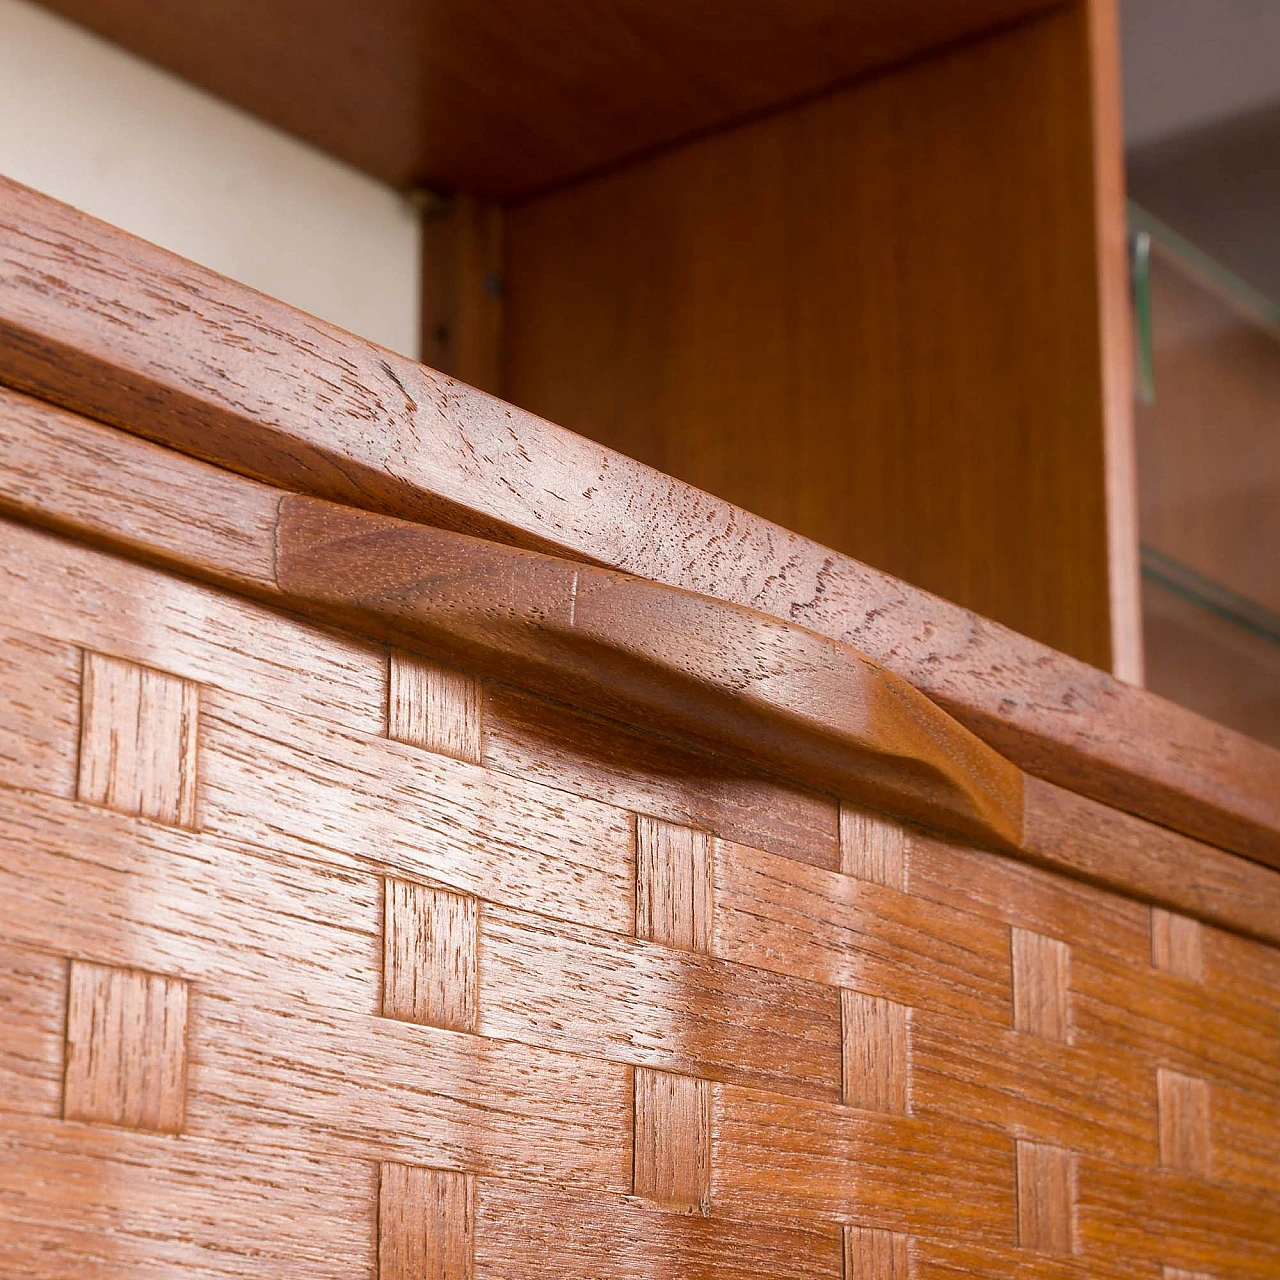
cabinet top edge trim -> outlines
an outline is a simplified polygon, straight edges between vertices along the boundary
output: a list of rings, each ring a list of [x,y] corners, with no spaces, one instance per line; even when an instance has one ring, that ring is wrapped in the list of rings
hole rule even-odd
[[[1280,752],[1266,746],[485,394],[179,258],[8,180],[0,184],[0,383],[251,478],[342,504],[599,565],[757,610],[845,643],[902,678],[1030,775],[1257,861],[1280,867]]]

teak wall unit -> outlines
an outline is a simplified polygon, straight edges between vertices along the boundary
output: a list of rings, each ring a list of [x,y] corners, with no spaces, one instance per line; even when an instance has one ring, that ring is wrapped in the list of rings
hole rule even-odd
[[[780,1277],[813,1280],[991,1277],[1268,1280],[1280,1270],[1280,754],[438,373],[381,350],[9,183],[0,190],[0,1272],[22,1276],[414,1277]]]
[[[1115,0],[791,0],[738,6],[682,0],[544,0],[486,7],[452,0],[373,0],[354,8],[334,0],[114,0],[46,0],[55,9],[419,198],[426,220],[423,361],[1129,681],[1142,682]]]

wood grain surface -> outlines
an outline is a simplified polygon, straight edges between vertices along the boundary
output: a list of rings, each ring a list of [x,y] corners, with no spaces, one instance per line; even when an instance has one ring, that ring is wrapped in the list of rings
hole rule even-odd
[[[929,901],[927,884],[909,894],[722,840],[717,842],[715,866],[715,939],[717,954],[813,981],[861,991],[873,990],[902,1005],[942,1007],[967,1018],[993,1018],[1007,1026],[1011,1019],[1010,945],[1007,926],[983,922],[979,916]],[[914,962],[904,969],[896,960],[905,950]]]
[[[0,1261],[7,1274],[49,1280],[91,1280],[106,1273],[151,1277],[172,1276],[279,1278],[312,1276],[332,1280],[375,1274],[371,1207],[376,1194],[376,1171],[365,1162],[307,1155],[269,1145],[229,1144],[183,1136],[179,1143],[168,1136],[94,1126],[71,1125],[42,1117],[6,1114],[0,1130]],[[76,1203],[68,1204],[66,1189],[76,1188]]]
[[[470,1280],[472,1273],[474,1213],[474,1181],[469,1175],[388,1163],[380,1165],[378,1197],[378,1280]]]
[[[1141,1167],[1157,1163],[1157,1126],[1155,1093],[1149,1069],[1132,1058],[1116,1056],[1105,1039],[1078,1036],[1070,1047],[992,1024],[990,1020],[964,1020],[928,1008],[915,1010],[912,1025],[912,1078],[914,1115],[926,1120],[960,1113],[1020,1137]]]
[[[850,690],[899,686],[835,639],[733,604],[601,568],[274,489],[5,392],[0,407],[0,1043],[0,1275],[50,1277],[544,1276],[649,1280],[655,1275],[910,1279],[1149,1280],[1182,1274],[1271,1280],[1280,1264],[1280,873],[1023,774],[907,688],[886,717],[850,717]],[[1028,802],[1009,829],[963,833],[953,798],[985,794],[974,760],[1015,781]],[[935,770],[929,791],[910,770],[922,751]],[[743,659],[773,643],[766,680]],[[914,809],[944,779],[951,801]],[[543,672],[534,690],[495,678]],[[838,769],[830,742],[857,748]]]
[[[634,1154],[633,1187],[635,1194],[686,1212],[705,1214],[709,1212],[711,1145],[709,1083],[704,1079],[639,1068],[635,1071]]]
[[[1013,1021],[1016,1030],[1067,1043],[1071,1041],[1070,949],[1061,941],[1015,926],[1012,932]]]
[[[1020,1140],[1016,1145],[1018,1236],[1019,1246],[1041,1253],[1068,1255],[1075,1252],[1076,1180],[1075,1158],[1069,1150]]]
[[[940,1219],[955,1237],[1013,1246],[1015,1233],[1013,1151],[1006,1133],[958,1120],[941,1126],[932,1121],[829,1105],[717,1084],[713,1089],[712,1205],[731,1216],[784,1223],[790,1214],[818,1221],[856,1222],[886,1230],[933,1235]]]
[[[848,1225],[844,1230],[844,1272],[846,1276],[866,1277],[870,1280],[906,1280],[910,1275],[910,1237],[901,1234]]]
[[[967,613],[419,366],[379,350],[8,182],[0,188],[0,381],[240,472],[319,496],[593,561],[755,608],[842,640],[906,678],[1030,773],[1221,846],[1265,860],[1280,860],[1280,754]],[[227,549],[274,512],[274,503],[208,504],[199,520],[167,515],[148,476],[159,455],[113,472],[112,492],[103,493],[101,464],[76,425],[26,401],[6,396],[4,441],[28,500],[66,479],[95,528],[128,527],[135,507],[157,527],[211,550]],[[270,569],[253,558],[233,570],[241,577]],[[39,462],[52,448],[58,466]]]
[[[478,1184],[476,1266],[478,1274],[498,1280],[524,1280],[535,1259],[555,1259],[546,1268],[564,1280],[636,1280],[651,1276],[698,1276],[713,1280],[836,1280],[840,1275],[839,1228],[803,1223],[782,1227],[665,1209],[640,1198],[595,1194],[589,1196],[526,1184],[481,1180]]]
[[[63,1119],[174,1133],[182,1130],[186,1094],[188,996],[186,983],[182,980],[71,960],[67,988],[66,1056],[63,1089]]]
[[[587,696],[596,706],[673,729],[686,738],[718,746],[836,792],[1002,846],[1016,845],[1021,829],[1022,774],[903,681],[838,642],[756,612],[641,579],[292,494],[280,498],[275,543],[276,583],[286,600],[388,638],[464,654],[493,674],[562,699]]]
[[[384,1016],[464,1032],[476,1030],[477,906],[474,898],[388,877],[384,882],[383,933],[384,937],[382,1011]]]
[[[640,815],[636,819],[636,937],[695,952],[710,953],[713,934],[714,870],[709,833]]]
[[[388,734],[395,740],[441,752],[461,760],[479,763],[481,756],[482,693],[479,682],[472,677],[416,655],[394,650],[389,655],[388,676]]]
[[[834,867],[839,863],[838,803],[834,797],[770,775],[722,753],[693,750],[671,739],[519,691],[514,687],[490,682],[484,686],[484,763],[500,772],[515,773],[678,825],[721,832],[755,848],[784,854],[819,866]]]
[[[843,1057],[842,1102],[861,1109],[906,1115],[911,1113],[912,1071],[911,1009],[878,996],[869,996],[859,991],[841,990]]]
[[[593,5],[566,0],[508,3],[499,15],[455,0],[370,0],[357,13],[339,2],[208,0],[193,12],[176,0],[122,0],[105,9],[86,0],[46,0],[47,6],[398,188],[421,185],[503,196],[540,187],[824,89],[833,84],[1046,9],[1054,0],[873,0],[835,9],[816,0],[769,0],[744,10],[719,0],[690,7],[671,0]]]
[[[563,1049],[588,1049],[592,1056],[676,1074],[735,1081],[777,1092],[838,1101],[841,1091],[841,1001],[834,988],[721,960],[557,922],[488,905],[481,919],[480,971],[488,996],[480,1014],[480,1034]],[[672,1023],[671,1009],[683,1010],[677,1024]]]
[[[1200,981],[1203,977],[1202,931],[1198,922],[1157,907],[1152,907],[1152,963],[1156,967],[1194,981]]]
[[[1206,1177],[1210,1176],[1210,1088],[1207,1081],[1162,1068],[1157,1071],[1157,1101],[1160,1130],[1160,1156],[1162,1165]]]
[[[274,577],[257,583],[259,592],[324,618],[342,620],[384,639],[466,657],[486,671],[563,699],[576,699],[669,729],[836,791],[1006,847],[1016,846],[1021,831],[1021,773],[903,681],[839,642],[763,614],[642,579],[297,495],[279,493],[270,552]],[[447,683],[458,679],[437,665],[408,665],[395,658],[388,693],[393,736],[412,743],[443,745],[462,758],[478,759],[478,692],[460,701],[456,724],[437,713],[451,705]],[[150,555],[217,581],[246,578],[240,565],[226,566],[192,546],[184,552],[163,532],[148,548]]]
[[[841,805],[839,816],[840,848],[840,870],[848,875],[903,891],[907,890],[907,874],[906,835],[900,824],[887,821],[880,815],[852,805]]]
[[[198,690],[192,683],[134,664],[87,651],[84,656],[77,792],[81,799],[160,821],[192,827],[196,820],[195,782],[198,721]]]
[[[76,647],[25,632],[8,632],[0,649],[0,776],[5,785],[29,788],[59,795],[74,795],[78,784],[79,686],[83,657]],[[28,682],[43,690],[46,696],[35,702],[24,693]]]

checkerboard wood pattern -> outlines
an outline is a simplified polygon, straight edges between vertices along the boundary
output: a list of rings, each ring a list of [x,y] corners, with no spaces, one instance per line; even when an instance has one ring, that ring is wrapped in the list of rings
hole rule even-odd
[[[1280,955],[1264,945],[978,848],[903,826],[866,810],[402,651],[389,650],[20,524],[4,524],[0,536],[0,1268],[2,1276],[419,1277],[766,1277],[848,1280],[961,1277],[1271,1278],[1280,1273]]]

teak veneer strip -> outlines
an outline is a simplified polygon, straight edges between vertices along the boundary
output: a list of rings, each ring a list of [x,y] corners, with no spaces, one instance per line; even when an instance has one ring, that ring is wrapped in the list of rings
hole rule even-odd
[[[851,645],[914,685],[1031,774],[1261,861],[1280,866],[1280,753],[1210,722],[485,395],[170,255],[13,183],[0,184],[0,381],[243,474],[338,502],[591,561],[760,610]],[[209,503],[209,521],[223,550],[238,537]],[[266,566],[240,564],[236,574],[260,572]],[[149,506],[173,496],[158,490]]]
[[[278,490],[219,470],[13,393],[0,392],[0,508],[41,524],[402,646],[455,660],[581,705],[660,727],[943,831],[953,832],[1252,936],[1280,941],[1280,880],[1274,872],[1024,775],[899,678],[839,642],[755,611],[608,570]],[[218,506],[209,502],[206,478],[216,487]]]

